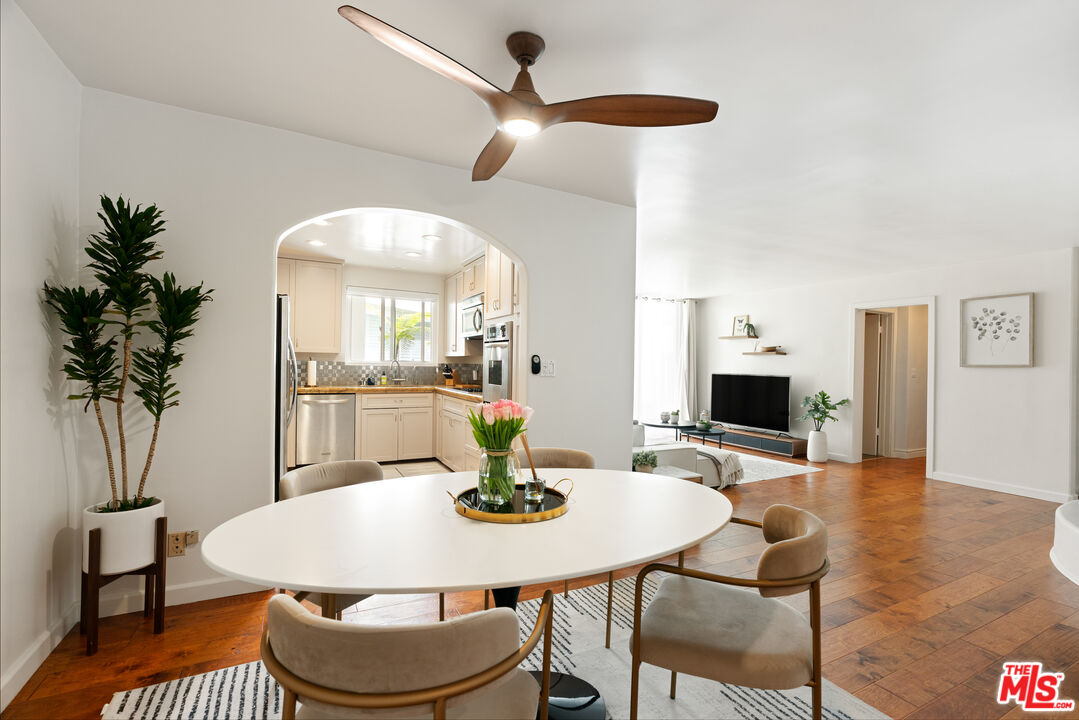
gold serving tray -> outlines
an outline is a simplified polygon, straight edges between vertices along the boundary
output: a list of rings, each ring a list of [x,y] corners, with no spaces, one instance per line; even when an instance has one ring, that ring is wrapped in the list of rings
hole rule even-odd
[[[546,489],[543,503],[524,503],[524,484],[516,484],[513,503],[499,506],[479,502],[478,487],[470,488],[456,495],[448,493],[453,499],[456,512],[465,517],[479,521],[504,524],[518,524],[540,522],[558,517],[567,513],[569,496],[573,489],[573,480],[564,478]],[[566,494],[556,489],[563,482],[570,482],[570,489]]]

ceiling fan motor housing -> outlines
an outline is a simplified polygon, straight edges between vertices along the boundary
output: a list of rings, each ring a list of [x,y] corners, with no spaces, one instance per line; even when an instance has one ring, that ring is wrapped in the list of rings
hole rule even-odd
[[[508,36],[506,43],[507,48],[510,54],[519,65],[524,64],[531,67],[542,54],[545,48],[545,42],[539,35],[526,31],[517,31]]]

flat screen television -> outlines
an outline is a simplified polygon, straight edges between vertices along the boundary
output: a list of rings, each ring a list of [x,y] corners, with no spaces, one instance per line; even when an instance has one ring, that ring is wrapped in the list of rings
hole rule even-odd
[[[712,374],[711,419],[720,423],[781,432],[790,432],[790,377],[784,376],[748,375],[738,374]]]

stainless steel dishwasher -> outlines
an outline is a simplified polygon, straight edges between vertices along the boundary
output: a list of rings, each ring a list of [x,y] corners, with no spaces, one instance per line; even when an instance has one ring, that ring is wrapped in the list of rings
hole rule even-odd
[[[311,394],[299,395],[297,407],[297,434],[296,457],[297,466],[331,461],[356,459],[355,446],[356,394]]]

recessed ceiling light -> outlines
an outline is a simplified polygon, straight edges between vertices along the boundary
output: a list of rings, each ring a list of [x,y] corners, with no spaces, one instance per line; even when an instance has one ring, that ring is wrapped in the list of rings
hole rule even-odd
[[[422,256],[422,253],[413,251],[409,251],[404,254],[409,257],[418,257]]]
[[[329,226],[332,224],[330,221],[323,219],[314,219],[313,224],[320,226]]]
[[[426,234],[422,236],[424,240],[435,241],[442,239],[439,235],[433,234]]]
[[[317,247],[323,247],[326,243],[323,241],[315,239],[307,241],[309,245]]]

